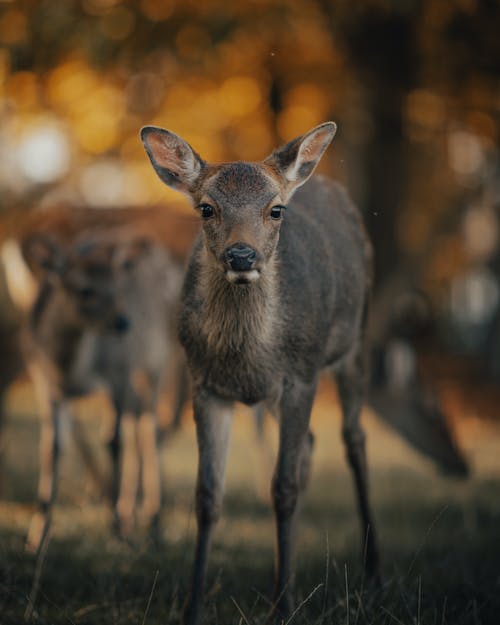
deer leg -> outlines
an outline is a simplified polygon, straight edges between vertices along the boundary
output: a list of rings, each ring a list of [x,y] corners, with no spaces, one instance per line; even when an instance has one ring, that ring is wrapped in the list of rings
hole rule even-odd
[[[154,540],[158,540],[159,524],[159,518],[161,503],[161,492],[160,465],[158,449],[157,422],[155,413],[151,412],[143,412],[139,419],[138,429],[139,439],[140,453],[142,464],[143,511],[146,517],[150,530],[151,536]]]
[[[310,463],[311,441],[309,434],[309,419],[316,388],[316,380],[310,384],[304,384],[296,381],[285,384],[280,405],[280,422],[278,458],[272,485],[272,493],[276,523],[277,549],[275,591],[275,606],[278,620],[286,619],[292,608],[292,565],[294,534],[298,496],[307,479]]]
[[[31,621],[32,616],[38,596],[41,579],[50,538],[50,532],[52,508],[57,492],[58,465],[60,446],[60,420],[63,407],[60,401],[51,400],[49,409],[42,410],[40,446],[40,473],[38,493],[38,509],[31,522],[26,545],[27,550],[35,552],[36,558],[35,570],[24,616],[24,621]]]
[[[50,529],[52,506],[57,494],[58,464],[60,449],[60,420],[63,407],[61,402],[56,400],[49,400],[47,396],[45,401],[41,405],[41,427],[39,453],[40,457],[40,469],[38,489],[38,509],[31,522],[26,545],[27,550],[34,552],[38,555],[42,544],[48,535]]]
[[[120,427],[120,435],[122,451],[119,494],[116,506],[116,517],[118,521],[118,532],[121,536],[126,537],[130,534],[134,524],[134,515],[139,479],[139,455],[137,429],[137,420],[136,415],[128,411],[122,415]]]
[[[180,430],[183,411],[188,396],[189,388],[189,377],[187,367],[183,361],[182,363],[178,365],[178,370],[176,373],[176,382],[174,392],[174,398],[171,424],[170,428],[174,431]]]
[[[364,397],[364,388],[365,384],[363,360],[361,349],[356,349],[341,365],[336,374],[338,392],[343,414],[342,434],[346,450],[347,459],[351,469],[355,483],[362,533],[363,556],[366,548],[366,572],[373,577],[378,577],[379,571],[379,554],[376,533],[368,495],[368,473],[365,448],[365,436],[360,423],[360,415]]]
[[[158,372],[151,373],[144,370],[136,369],[131,376],[134,400],[136,404],[138,416],[137,427],[137,440],[141,472],[137,473],[142,475],[142,509],[149,527],[151,536],[155,542],[158,540],[159,518],[161,499],[160,466],[158,444],[158,430],[156,409],[160,390],[161,376]]]
[[[184,625],[196,625],[200,619],[203,601],[203,593],[207,569],[208,557],[213,529],[220,516],[223,495],[224,477],[232,416],[232,403],[223,400],[203,389],[197,388],[193,398],[194,416],[196,424],[199,459],[196,492],[197,537],[190,592],[184,612]]]
[[[312,462],[312,457],[314,446],[314,435],[309,429],[307,436],[304,446],[299,469],[299,485],[301,493],[306,489],[309,482],[311,466]]]
[[[120,401],[115,397],[113,397],[113,417],[112,430],[106,444],[111,462],[111,478],[109,494],[113,513],[113,530],[116,534],[120,534],[120,522],[117,507],[120,490],[120,477],[121,469],[120,465],[121,449],[121,425],[123,409]]]

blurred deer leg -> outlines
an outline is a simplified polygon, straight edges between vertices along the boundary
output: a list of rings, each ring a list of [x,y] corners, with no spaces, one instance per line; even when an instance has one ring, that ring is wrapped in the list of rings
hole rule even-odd
[[[196,493],[197,539],[190,592],[184,612],[184,625],[195,625],[199,622],[202,610],[203,596],[212,531],[220,516],[222,503],[225,467],[232,419],[232,403],[223,400],[202,389],[196,389],[193,397],[194,416],[196,424],[199,455],[199,460]]]
[[[121,458],[121,475],[119,493],[116,510],[119,525],[118,529],[121,536],[129,536],[134,524],[134,515],[139,477],[139,455],[137,431],[137,420],[134,414],[127,412],[122,415],[120,431],[122,451]]]
[[[369,575],[377,577],[379,573],[379,554],[376,533],[369,501],[368,490],[368,473],[365,448],[365,436],[360,423],[360,415],[364,397],[364,370],[361,349],[356,349],[341,365],[336,375],[339,397],[343,414],[342,434],[346,449],[347,459],[351,469],[354,479],[362,528],[362,538],[363,554],[366,547],[366,570]]]
[[[62,406],[60,402],[52,401],[49,410],[42,411],[40,447],[40,473],[38,493],[38,510],[33,517],[30,527],[27,540],[27,550],[35,552],[36,556],[35,572],[33,577],[32,584],[24,616],[25,620],[30,620],[36,603],[45,559],[50,539],[50,533],[52,506],[57,493],[58,465],[60,444],[59,440],[60,428],[60,421]]]
[[[176,382],[174,392],[174,399],[171,425],[171,429],[175,431],[180,429],[183,411],[188,396],[189,386],[189,377],[187,367],[183,361],[178,367],[178,371],[176,373]]]
[[[277,621],[288,617],[292,609],[292,562],[297,503],[301,488],[306,483],[310,465],[311,441],[308,431],[310,414],[316,388],[316,381],[307,385],[297,382],[285,384],[280,405],[280,438],[278,456],[272,487],[277,533],[277,548],[275,602]]]
[[[115,397],[113,397],[113,418],[111,431],[106,434],[107,440],[106,444],[109,454],[111,462],[111,478],[109,488],[109,496],[111,503],[113,515],[113,530],[116,534],[120,534],[120,520],[117,507],[120,490],[120,486],[121,468],[120,464],[121,452],[121,434],[122,406],[121,402]]]
[[[60,445],[60,420],[63,407],[61,402],[50,397],[49,390],[44,378],[35,368],[32,372],[40,415],[40,431],[39,454],[40,461],[38,491],[38,509],[31,522],[26,545],[27,551],[38,552],[44,537],[48,534],[50,527],[52,505],[55,499],[57,490],[57,476]]]
[[[142,464],[143,508],[145,515],[150,527],[151,535],[154,540],[158,540],[159,524],[159,516],[161,504],[161,490],[160,465],[158,449],[157,422],[155,414],[151,412],[145,412],[140,416],[139,423],[139,441]]]

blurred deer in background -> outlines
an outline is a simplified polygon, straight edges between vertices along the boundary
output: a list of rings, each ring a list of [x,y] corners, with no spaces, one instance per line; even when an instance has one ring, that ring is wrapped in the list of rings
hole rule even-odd
[[[279,449],[272,490],[277,529],[277,556],[275,606],[279,618],[286,618],[292,610],[292,551],[297,499],[308,478],[312,442],[308,423],[320,371],[328,367],[336,377],[343,414],[343,436],[356,487],[368,574],[377,575],[379,559],[376,535],[368,498],[367,473],[363,432],[359,422],[364,386],[362,342],[371,283],[371,250],[359,214],[340,185],[319,176],[297,191],[310,177],[336,131],[335,123],[325,123],[277,150],[261,163],[207,164],[184,140],[169,131],[154,127],[144,127],[141,136],[150,159],[159,177],[168,185],[190,196],[203,221],[202,233],[193,250],[184,283],[181,306],[180,334],[193,380],[193,402],[199,449],[199,464],[196,493],[198,531],[191,588],[185,612],[185,623],[192,625],[200,621],[209,550],[213,529],[221,510],[225,466],[234,401],[251,405],[262,401],[279,419]]]
[[[133,228],[112,228],[106,231],[83,232],[67,247],[48,233],[34,233],[23,242],[24,255],[40,279],[39,289],[24,330],[24,351],[28,369],[35,384],[41,418],[39,500],[39,509],[31,523],[27,547],[37,551],[49,530],[52,505],[56,496],[61,421],[68,413],[70,400],[86,395],[101,386],[109,391],[115,414],[113,432],[109,445],[112,461],[111,499],[114,511],[114,527],[121,535],[127,535],[132,528],[140,469],[142,464],[143,508],[153,533],[157,528],[160,505],[160,481],[156,434],[156,411],[159,391],[166,369],[175,365],[179,358],[174,321],[182,275],[182,266],[171,258],[165,248],[144,236],[136,234]]]

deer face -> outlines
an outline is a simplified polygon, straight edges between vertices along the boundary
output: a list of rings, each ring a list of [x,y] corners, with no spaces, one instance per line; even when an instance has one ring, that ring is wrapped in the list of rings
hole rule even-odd
[[[205,179],[195,195],[195,206],[202,220],[206,248],[212,261],[230,282],[239,284],[257,281],[272,257],[278,242],[280,226],[285,207],[282,192],[279,183],[267,169],[259,164],[235,163],[215,168]]]
[[[45,235],[38,235],[29,243],[28,250],[29,260],[38,266],[46,277],[63,290],[76,318],[82,326],[87,326],[113,330],[122,333],[129,329],[130,323],[126,310],[123,305],[123,296],[130,281],[130,272],[139,257],[145,249],[146,244],[142,239],[123,243],[86,236],[78,239],[67,252],[60,243],[56,243],[53,238]]]
[[[281,222],[285,217],[286,205],[296,188],[309,178],[334,135],[337,126],[330,122],[320,126],[280,148],[263,161],[258,163],[235,162],[218,165],[209,165],[182,139],[169,131],[153,127],[142,128],[141,136],[153,166],[161,179],[168,185],[188,195],[201,216],[208,258],[225,276],[228,281],[237,284],[247,284],[259,280],[273,258],[278,241]]]
[[[113,262],[113,249],[109,246],[95,246],[89,244],[84,246],[77,246],[68,257],[64,271],[61,275],[61,285],[72,300],[79,317],[86,323],[92,325],[101,325],[120,331],[128,330],[129,323],[125,313],[121,310],[120,301],[120,284],[123,279]]]

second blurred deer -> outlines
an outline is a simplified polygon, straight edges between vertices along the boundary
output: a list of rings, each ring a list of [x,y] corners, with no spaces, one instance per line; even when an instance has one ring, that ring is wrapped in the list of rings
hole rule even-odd
[[[52,505],[56,496],[61,420],[68,413],[70,401],[103,387],[108,391],[114,408],[114,424],[109,446],[113,466],[110,493],[113,506],[114,528],[122,535],[128,535],[133,525],[139,477],[142,473],[143,511],[153,531],[157,529],[161,498],[156,413],[159,392],[167,369],[177,365],[179,356],[175,339],[175,311],[182,275],[182,264],[174,260],[165,247],[130,228],[112,228],[79,234],[68,246],[46,232],[32,234],[23,242],[24,255],[39,277],[39,291],[26,321],[23,341],[27,367],[35,384],[41,417],[39,499],[39,508],[32,522],[27,546],[36,551],[49,530]]]

